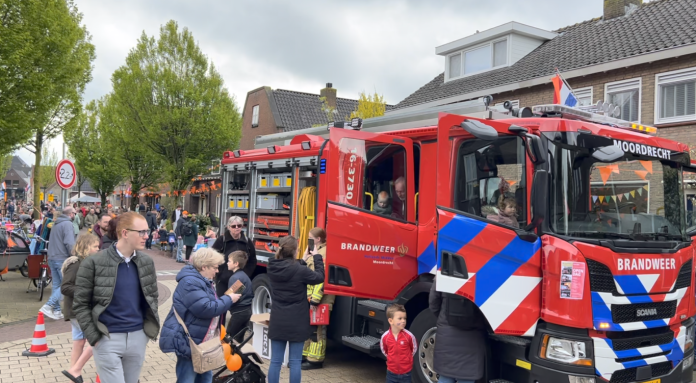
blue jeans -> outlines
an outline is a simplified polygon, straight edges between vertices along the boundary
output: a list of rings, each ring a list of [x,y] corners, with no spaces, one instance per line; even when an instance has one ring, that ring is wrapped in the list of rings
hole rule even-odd
[[[177,256],[176,260],[179,261],[183,261],[182,254],[184,245],[183,243],[183,239],[177,239],[177,247],[176,252],[177,250]]]
[[[47,304],[48,305],[54,308],[55,311],[61,311],[60,304],[62,297],[60,288],[62,281],[62,277],[61,268],[63,264],[64,260],[48,260],[48,265],[50,269],[51,273],[52,281],[52,292]]]
[[[271,360],[268,372],[268,383],[279,383],[281,366],[283,362],[287,343],[289,343],[289,362],[290,374],[289,383],[301,383],[301,373],[302,353],[304,345],[304,342],[289,342],[277,340],[271,340]]]
[[[440,379],[439,377],[438,383],[474,383],[474,381],[472,380],[456,380],[455,378],[451,378],[440,375]]]
[[[412,381],[411,376],[411,372],[409,372],[405,374],[397,374],[390,372],[392,371],[387,370],[386,383],[409,383]]]
[[[191,359],[185,358],[178,356],[175,371],[176,369],[177,383],[212,383],[213,375],[212,370],[202,374],[198,374],[194,371]]]

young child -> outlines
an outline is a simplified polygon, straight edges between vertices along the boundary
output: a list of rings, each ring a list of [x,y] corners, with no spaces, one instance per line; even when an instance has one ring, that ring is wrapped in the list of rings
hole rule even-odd
[[[515,197],[506,196],[500,198],[498,206],[498,210],[497,214],[489,214],[486,218],[489,220],[494,221],[499,223],[517,228],[519,227],[519,223],[517,221],[517,203]]]
[[[160,246],[161,251],[167,251],[168,238],[168,234],[165,228],[163,227],[158,230]]]
[[[247,263],[248,257],[247,253],[241,250],[237,250],[229,254],[227,268],[234,273],[229,279],[228,288],[231,288],[236,281],[241,281],[244,286],[244,289],[238,302],[232,305],[229,311],[230,317],[226,327],[226,332],[234,337],[243,329],[247,327],[252,313],[251,306],[253,299],[252,283],[250,279],[243,270]],[[242,334],[234,338],[237,342],[241,342],[244,337],[244,332]]]
[[[389,195],[386,191],[383,191],[378,194],[377,202],[373,208],[375,213],[387,216],[390,216],[392,213],[392,207]]]
[[[411,382],[411,373],[413,362],[413,357],[418,349],[416,339],[412,333],[405,329],[407,321],[405,307],[398,304],[392,304],[387,308],[386,313],[390,327],[389,331],[384,332],[381,338],[380,345],[382,353],[387,357],[387,383],[406,383]]]

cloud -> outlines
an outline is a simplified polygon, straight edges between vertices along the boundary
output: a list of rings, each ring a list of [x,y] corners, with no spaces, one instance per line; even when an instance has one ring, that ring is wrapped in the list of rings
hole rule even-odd
[[[543,29],[551,30],[600,16],[602,12],[602,0],[560,3],[555,0],[500,0],[493,2],[466,0],[421,1],[417,0],[353,0],[349,1],[325,0],[286,1],[282,0],[239,0],[235,1],[207,0],[192,1],[184,0],[134,0],[110,1],[76,0],[77,7],[84,15],[83,21],[93,38],[97,56],[94,66],[93,77],[84,94],[85,102],[102,96],[111,91],[111,74],[125,62],[125,58],[143,32],[150,36],[158,36],[160,26],[171,20],[177,21],[180,27],[189,28],[205,54],[212,60],[241,109],[247,92],[261,86],[315,93],[328,82],[333,83],[340,97],[356,98],[360,91],[376,91],[384,95],[388,103],[396,104],[422,86],[444,70],[444,59],[434,53],[437,46],[510,21],[516,21]]]

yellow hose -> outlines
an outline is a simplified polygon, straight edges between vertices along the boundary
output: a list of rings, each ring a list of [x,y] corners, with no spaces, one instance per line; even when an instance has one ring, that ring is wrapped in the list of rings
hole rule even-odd
[[[311,229],[315,227],[315,217],[314,217],[316,202],[316,187],[310,186],[302,189],[298,202],[299,235],[298,238],[299,245],[298,246],[298,258],[301,258],[308,245],[308,236]]]

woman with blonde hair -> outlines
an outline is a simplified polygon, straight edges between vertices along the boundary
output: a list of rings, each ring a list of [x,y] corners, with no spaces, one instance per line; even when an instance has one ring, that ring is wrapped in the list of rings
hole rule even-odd
[[[82,382],[81,373],[83,367],[92,356],[92,349],[86,340],[74,313],[72,311],[73,300],[76,286],[75,283],[78,269],[81,263],[85,258],[98,252],[99,250],[99,238],[95,235],[88,233],[84,233],[78,237],[72,252],[72,256],[66,259],[62,267],[63,280],[61,286],[61,292],[64,296],[64,313],[65,321],[71,321],[73,343],[70,367],[68,370],[63,370],[62,373],[73,382]]]
[[[213,280],[218,270],[218,266],[224,262],[223,255],[212,249],[204,248],[197,251],[188,265],[181,269],[176,278],[178,284],[173,295],[173,302],[172,309],[165,320],[159,341],[160,350],[165,353],[173,352],[178,356],[175,370],[178,382],[211,383],[213,378],[212,370],[201,374],[195,372],[192,361],[190,345],[187,338],[187,332],[196,344],[200,343],[219,337],[220,316],[239,300],[241,295],[228,291],[219,298],[216,294]],[[179,322],[177,315],[185,325],[186,329]]]

